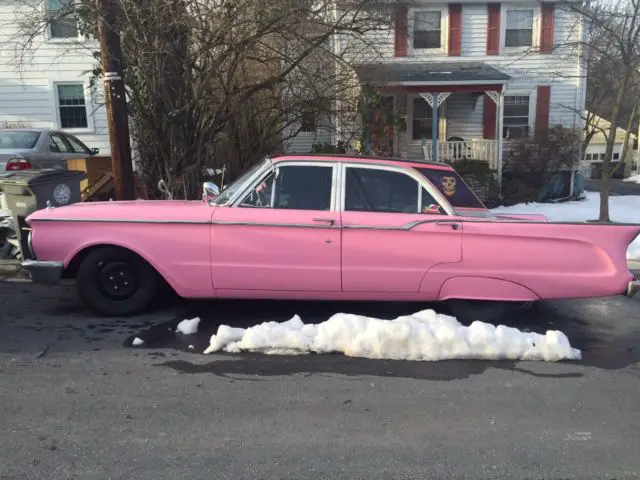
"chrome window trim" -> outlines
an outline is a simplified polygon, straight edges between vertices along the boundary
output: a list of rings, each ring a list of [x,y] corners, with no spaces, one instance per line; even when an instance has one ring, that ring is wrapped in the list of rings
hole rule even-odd
[[[419,193],[419,198],[422,196],[421,187],[425,189],[434,199],[444,211],[446,215],[455,217],[456,215],[450,204],[446,200],[440,192],[418,172],[409,167],[403,167],[392,165],[387,165],[373,164],[361,162],[343,162],[341,166],[340,189],[339,207],[341,212],[348,212],[345,208],[346,172],[346,168],[359,168],[389,171],[408,175],[418,183]],[[394,214],[398,212],[387,212],[390,214]],[[386,212],[373,212],[376,213],[388,213]]]
[[[260,168],[255,171],[253,175],[246,180],[239,188],[235,194],[229,198],[227,202],[223,204],[214,204],[215,207],[230,206],[234,204],[238,199],[238,197],[243,195],[246,189],[248,184],[252,184],[255,178],[261,176],[264,171],[269,169],[273,165],[273,161],[268,157],[263,160],[263,164]]]
[[[292,160],[290,161],[284,161],[275,163],[271,162],[268,169],[263,172],[261,168],[261,174],[256,176],[242,189],[242,193],[235,198],[229,205],[233,208],[241,208],[240,203],[245,196],[277,168],[289,166],[305,166],[315,168],[325,167],[332,168],[332,179],[330,203],[330,208],[328,212],[338,213],[337,203],[338,193],[337,191],[339,174],[339,162],[329,161],[318,161]],[[287,210],[285,209],[278,209],[269,207],[270,210]]]

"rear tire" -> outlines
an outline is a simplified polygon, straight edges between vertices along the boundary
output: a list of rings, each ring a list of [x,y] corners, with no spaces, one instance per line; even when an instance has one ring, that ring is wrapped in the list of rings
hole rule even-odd
[[[144,260],[128,250],[116,247],[102,247],[90,252],[81,263],[76,276],[77,287],[81,299],[86,306],[98,314],[105,316],[127,316],[142,312],[148,307],[158,292],[160,282],[157,272]]]
[[[506,318],[508,315],[516,313],[519,309],[528,308],[533,302],[517,302],[495,301],[457,300],[450,300],[448,307],[453,316],[463,323],[470,323],[476,320],[487,323],[494,323]]]

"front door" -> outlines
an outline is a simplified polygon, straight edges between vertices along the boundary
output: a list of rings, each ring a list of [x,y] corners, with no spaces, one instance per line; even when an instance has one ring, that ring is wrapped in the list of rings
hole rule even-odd
[[[428,270],[438,264],[461,261],[462,237],[462,222],[452,222],[452,218],[444,213],[430,193],[411,175],[402,168],[369,166],[344,166],[344,196],[342,217],[343,237],[342,279],[344,292],[418,293]]]
[[[333,163],[286,162],[278,165],[255,183],[236,206],[216,208],[212,219],[211,258],[213,286],[217,290],[249,290],[305,292],[339,292],[341,288],[340,259],[341,253],[340,216],[335,205],[335,181],[337,166]]]

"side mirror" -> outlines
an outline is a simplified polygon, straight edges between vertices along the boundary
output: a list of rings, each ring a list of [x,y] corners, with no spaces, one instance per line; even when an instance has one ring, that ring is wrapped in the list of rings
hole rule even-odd
[[[218,197],[220,193],[220,189],[215,183],[211,182],[203,182],[203,200],[210,203]]]
[[[99,152],[99,148],[91,148],[90,151],[91,155],[97,155]]]

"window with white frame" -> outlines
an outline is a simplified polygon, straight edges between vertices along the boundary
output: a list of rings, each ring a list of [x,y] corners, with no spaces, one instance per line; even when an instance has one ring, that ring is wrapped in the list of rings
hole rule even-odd
[[[74,13],[72,8],[74,0],[45,0],[47,13],[49,21],[50,37],[55,39],[76,38],[79,36],[78,25],[78,20]]]
[[[432,139],[432,129],[433,109],[421,96],[413,99],[412,126],[412,140],[421,140],[423,137],[430,140]]]
[[[87,106],[85,96],[84,85],[81,83],[56,84],[56,104],[61,129],[83,129],[88,127],[88,123]]]
[[[317,121],[317,117],[315,112],[311,111],[303,111],[301,117],[301,132],[306,133],[312,133],[316,132]]]
[[[516,10],[506,10],[505,35],[505,47],[527,47],[533,45],[533,33],[534,9],[520,9]]]
[[[436,49],[441,48],[442,26],[442,10],[416,10],[413,16],[413,49]]]
[[[530,95],[508,95],[504,97],[503,114],[503,138],[507,139],[524,137],[529,135],[530,101]]]

